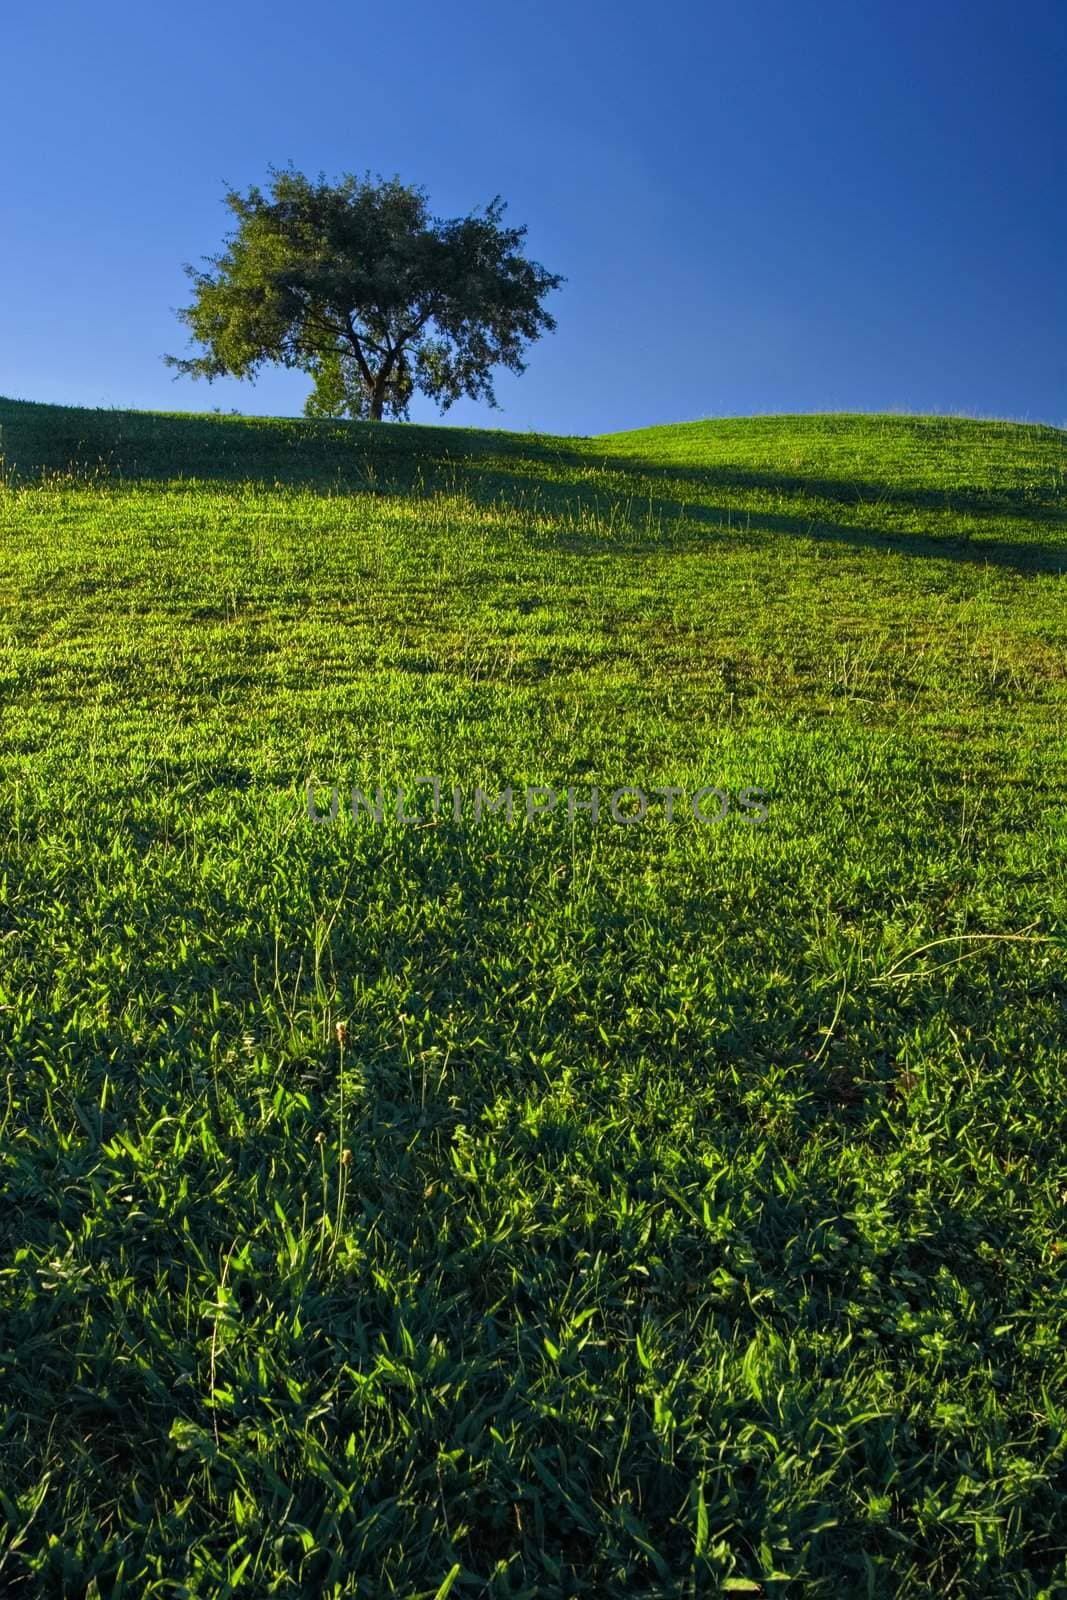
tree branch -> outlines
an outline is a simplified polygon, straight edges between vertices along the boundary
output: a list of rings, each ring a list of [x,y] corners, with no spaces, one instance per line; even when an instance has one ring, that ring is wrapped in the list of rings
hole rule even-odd
[[[396,339],[399,347],[418,334],[430,319],[435,308],[432,303],[429,307],[419,315],[412,327],[408,329],[401,329]]]
[[[361,377],[368,388],[373,388],[374,379],[361,348],[360,337],[357,333],[353,323],[352,315],[349,311],[346,315],[347,330],[353,347]]]

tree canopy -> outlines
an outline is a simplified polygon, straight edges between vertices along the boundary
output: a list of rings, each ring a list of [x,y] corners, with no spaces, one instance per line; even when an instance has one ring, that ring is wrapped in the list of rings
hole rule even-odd
[[[193,304],[177,313],[206,353],[191,358],[163,357],[181,373],[210,380],[226,375],[252,379],[265,363],[307,371],[314,383],[305,414],[380,420],[384,414],[405,418],[416,388],[446,411],[462,395],[498,406],[489,373],[496,364],[521,374],[524,345],[557,326],[540,301],[565,280],[518,253],[527,229],[501,226],[504,203],[498,194],[480,214],[447,220],[430,217],[425,192],[400,182],[343,175],[338,182],[312,181],[292,169],[270,168],[269,196],[253,185],[245,195],[228,186],[225,201],[238,222],[221,255],[205,258],[210,270],[185,269],[196,287]]]

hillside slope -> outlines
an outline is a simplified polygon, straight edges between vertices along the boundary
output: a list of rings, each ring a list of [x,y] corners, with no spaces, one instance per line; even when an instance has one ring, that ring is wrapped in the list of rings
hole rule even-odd
[[[1041,1597],[1065,1590],[1067,823],[1067,438],[1056,430],[931,418],[781,417],[687,424],[586,440],[442,428],[84,411],[0,401],[0,519],[0,1592],[114,1593],[399,1594],[456,1597],[706,1595]]]

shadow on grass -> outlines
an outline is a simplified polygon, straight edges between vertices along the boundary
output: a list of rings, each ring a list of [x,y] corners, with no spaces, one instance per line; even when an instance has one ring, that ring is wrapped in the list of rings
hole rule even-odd
[[[596,455],[595,464],[611,471],[628,473],[636,477],[698,484],[703,489],[727,488],[756,493],[793,493],[853,506],[886,505],[914,511],[949,511],[989,517],[1010,515],[1045,518],[1067,517],[1067,494],[1049,488],[1039,497],[1030,485],[1008,491],[964,485],[950,488],[926,488],[916,485],[896,486],[889,482],[852,477],[830,477],[725,464],[718,466],[696,467],[655,462],[628,456]],[[589,455],[573,455],[573,465],[590,466]],[[1063,457],[1067,468],[1067,448]]]
[[[91,410],[0,400],[0,436],[8,472],[17,483],[68,472],[104,482],[229,484],[263,488],[293,488],[314,494],[393,493],[424,495],[450,491],[468,494],[477,504],[502,500],[520,511],[533,507],[595,521],[630,498],[632,507],[606,534],[572,526],[542,541],[566,553],[649,552],[706,546],[685,524],[702,523],[737,542],[758,534],[787,534],[837,544],[1002,567],[1022,573],[1062,572],[1067,564],[1067,500],[1061,491],[1024,484],[1007,492],[970,486],[936,489],[729,465],[697,467],[600,452],[594,440],[577,443],[542,435],[409,424]],[[1059,538],[1012,540],[920,534],[820,516],[814,505],[773,513],[717,504],[723,489],[796,495],[855,509],[885,507],[905,513],[958,512],[973,518],[1014,518],[1058,530]],[[681,483],[702,492],[694,499],[648,494],[647,483]],[[624,481],[605,485],[588,482],[589,472],[607,472]],[[641,538],[637,518],[650,530]]]
[[[719,542],[732,548],[757,547],[764,543],[763,535],[778,535],[856,550],[868,549],[915,557],[987,565],[1026,574],[1067,573],[1067,528],[1061,540],[1010,540],[924,535],[828,520],[799,513],[792,515],[739,511],[734,507],[655,500],[651,502],[651,519],[660,521],[658,531],[646,537],[611,536],[588,532],[578,527],[530,536],[539,545],[573,555],[604,555],[609,553],[652,554],[669,549],[677,553],[707,552]],[[708,536],[694,535],[693,522],[706,525]]]

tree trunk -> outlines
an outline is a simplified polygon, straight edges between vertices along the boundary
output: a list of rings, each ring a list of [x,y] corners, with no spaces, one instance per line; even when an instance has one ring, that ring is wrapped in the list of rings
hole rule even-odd
[[[397,352],[390,348],[374,377],[370,397],[370,420],[381,421],[386,391],[395,361]]]

